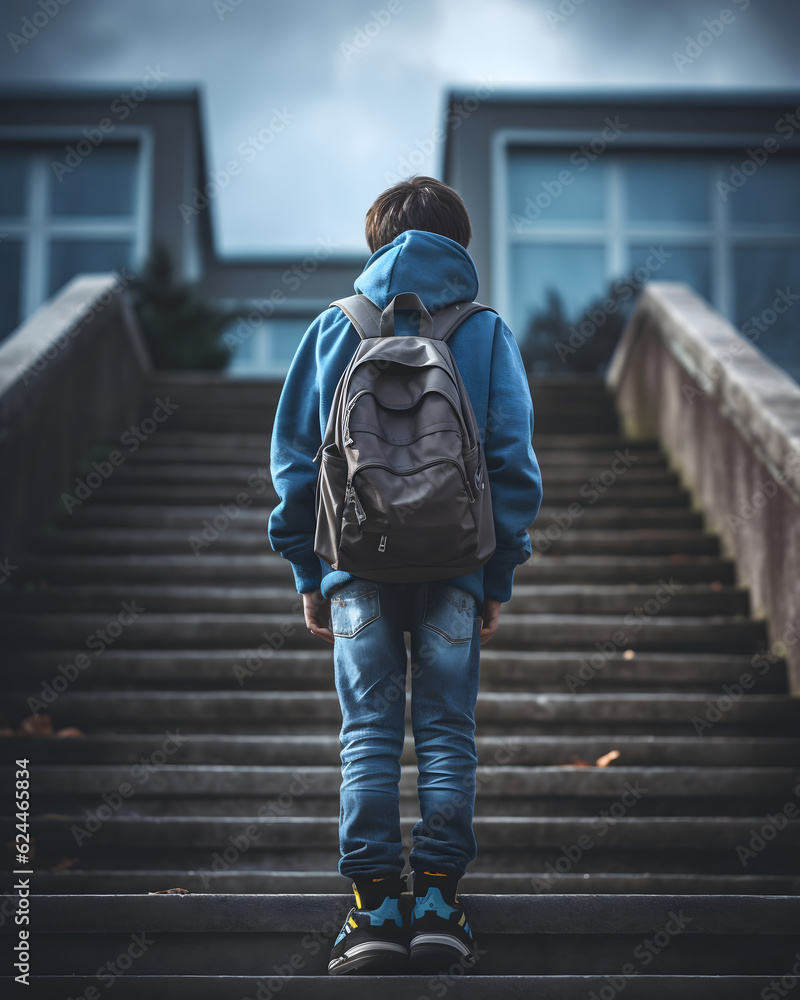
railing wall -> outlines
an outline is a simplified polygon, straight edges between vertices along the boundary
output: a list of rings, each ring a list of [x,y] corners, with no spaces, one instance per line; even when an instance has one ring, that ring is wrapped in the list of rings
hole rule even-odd
[[[0,494],[0,561],[24,545],[29,532],[48,519],[76,466],[97,443],[118,435],[136,421],[150,361],[124,296],[124,283],[117,275],[88,275],[76,277],[0,345]]]
[[[614,354],[607,376],[626,432],[636,438],[658,437],[712,530],[720,534],[726,554],[736,559],[740,582],[750,588],[753,614],[768,621],[770,644],[765,661],[786,657],[792,691],[800,694],[800,386],[684,284],[656,283],[647,286]],[[760,661],[753,666],[760,673],[769,668]]]

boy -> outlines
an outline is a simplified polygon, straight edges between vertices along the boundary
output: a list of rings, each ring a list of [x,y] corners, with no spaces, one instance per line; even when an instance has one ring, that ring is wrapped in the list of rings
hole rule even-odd
[[[532,446],[533,410],[526,374],[515,338],[497,314],[486,310],[468,317],[447,340],[476,415],[484,448],[495,525],[496,549],[490,560],[476,572],[433,583],[376,583],[333,569],[314,553],[317,454],[338,382],[359,343],[359,336],[339,307],[330,307],[315,320],[305,334],[290,367],[277,408],[271,447],[271,473],[280,501],[268,520],[271,547],[291,562],[298,593],[303,595],[306,625],[314,635],[333,643],[334,675],[341,706],[340,874],[351,880],[356,903],[334,945],[328,972],[377,974],[399,969],[410,959],[416,972],[437,972],[459,961],[465,969],[475,962],[475,944],[456,892],[458,881],[478,852],[472,826],[477,758],[474,736],[480,648],[496,632],[501,604],[511,597],[514,567],[531,557],[528,528],[542,503],[541,476]],[[387,189],[366,215],[366,239],[372,254],[354,287],[382,309],[400,292],[415,292],[431,314],[454,302],[472,302],[478,291],[478,274],[467,250],[472,231],[466,208],[455,190],[430,177],[415,177]],[[411,714],[418,765],[419,820],[414,827],[410,861],[415,905],[409,919],[399,904],[404,885],[398,785],[404,736],[406,652],[404,631],[410,632],[412,689]],[[398,312],[395,335],[417,332]]]

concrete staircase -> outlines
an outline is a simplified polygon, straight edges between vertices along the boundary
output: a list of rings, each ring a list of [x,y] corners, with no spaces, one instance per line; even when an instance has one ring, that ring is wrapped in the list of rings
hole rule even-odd
[[[33,706],[49,714],[56,735],[6,735],[7,763],[26,756],[32,767],[37,996],[79,996],[98,983],[97,967],[132,949],[132,934],[153,934],[114,982],[114,997],[343,996],[355,987],[323,977],[327,952],[350,901],[337,865],[339,710],[332,682],[331,649],[306,633],[288,565],[270,552],[265,525],[275,497],[268,480],[269,431],[280,386],[177,375],[152,381],[138,435],[111,445],[125,457],[71,513],[61,512],[26,552],[11,556],[19,568],[0,592],[0,620],[8,652],[2,678],[7,725],[15,730]],[[483,652],[477,735],[481,760],[476,820],[479,856],[462,886],[484,954],[474,976],[435,983],[381,980],[385,997],[420,995],[582,997],[755,997],[773,979],[790,973],[800,944],[800,702],[788,695],[785,664],[770,651],[765,625],[749,616],[748,595],[654,442],[623,442],[611,399],[599,379],[575,378],[532,382],[545,500],[533,531],[534,558],[520,568],[496,638]],[[407,742],[402,789],[408,835],[416,810],[413,742]],[[148,435],[147,415],[166,397],[178,408]],[[3,783],[11,802],[12,767],[3,768]],[[192,894],[147,895],[177,886]]]

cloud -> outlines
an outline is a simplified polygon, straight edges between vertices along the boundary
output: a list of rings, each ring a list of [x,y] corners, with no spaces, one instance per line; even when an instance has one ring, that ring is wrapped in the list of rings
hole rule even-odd
[[[417,172],[438,174],[442,158],[441,146],[428,141],[443,119],[443,96],[451,85],[472,86],[482,77],[510,87],[626,85],[643,86],[790,86],[799,83],[794,44],[800,28],[800,4],[781,0],[728,1],[737,18],[695,63],[679,74],[671,54],[703,29],[703,19],[719,17],[721,0],[493,0],[343,0],[334,4],[318,0],[281,4],[244,0],[72,0],[15,56],[9,46],[0,47],[0,81],[124,86],[141,77],[147,64],[162,64],[173,85],[203,85],[209,167],[222,168],[251,133],[265,127],[277,107],[295,117],[212,204],[218,247],[225,253],[247,253],[312,247],[318,238],[333,238],[345,249],[364,250],[362,227],[365,209],[412,151],[429,149]],[[5,35],[39,9],[35,0],[6,0],[1,17]]]

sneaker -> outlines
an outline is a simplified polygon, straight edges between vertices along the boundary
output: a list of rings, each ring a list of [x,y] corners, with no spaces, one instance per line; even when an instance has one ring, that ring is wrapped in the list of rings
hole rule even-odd
[[[374,881],[387,881],[387,889],[361,883],[361,889],[353,882],[356,905],[350,911],[332,949],[328,969],[330,975],[360,974],[365,975],[381,975],[406,971],[409,956],[407,923],[400,906],[400,894],[404,884],[399,880],[388,878]]]
[[[433,975],[449,971],[453,965],[460,965],[463,971],[472,968],[476,962],[477,950],[475,941],[464,911],[455,892],[456,879],[451,876],[437,876],[433,873],[424,873],[423,877],[415,876],[414,890],[416,899],[411,918],[410,958],[414,974]],[[429,885],[431,875],[441,880],[438,885]]]

